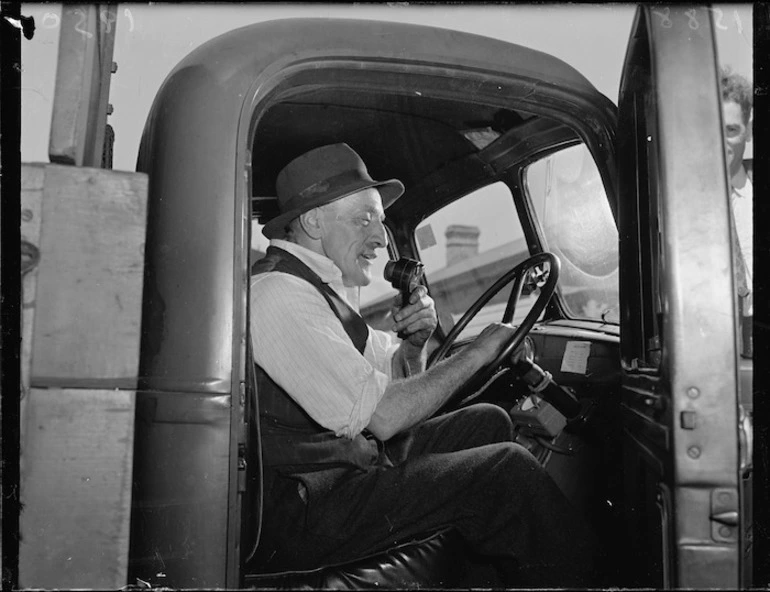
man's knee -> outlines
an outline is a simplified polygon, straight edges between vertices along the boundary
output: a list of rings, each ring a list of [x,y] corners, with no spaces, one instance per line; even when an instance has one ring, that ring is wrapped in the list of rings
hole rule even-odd
[[[496,483],[496,487],[515,490],[540,489],[544,483],[550,480],[544,468],[533,455],[523,446],[514,442],[509,441],[494,443],[480,448],[477,464],[483,479]]]
[[[506,442],[513,440],[513,423],[508,413],[502,408],[497,405],[486,403],[478,403],[463,409],[477,424],[479,428],[489,435],[489,442]]]
[[[497,452],[503,462],[514,467],[530,468],[534,467],[543,468],[534,455],[522,445],[511,440],[510,442],[504,442],[496,443],[493,447]]]

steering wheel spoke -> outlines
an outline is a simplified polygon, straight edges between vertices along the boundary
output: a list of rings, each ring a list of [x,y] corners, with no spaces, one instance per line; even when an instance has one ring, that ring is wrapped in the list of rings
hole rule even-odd
[[[456,341],[458,336],[485,305],[507,285],[513,281],[511,292],[501,322],[510,323],[515,315],[515,311],[525,287],[530,287],[530,292],[536,288],[540,288],[540,293],[529,312],[495,359],[488,363],[467,380],[460,392],[445,403],[444,409],[458,402],[463,404],[476,397],[468,397],[467,392],[480,394],[504,366],[509,365],[512,353],[517,350],[544,310],[555,291],[560,269],[559,259],[553,253],[543,252],[535,255],[518,264],[502,276],[476,300],[452,329],[444,342],[433,354],[428,364],[428,368],[444,359]]]

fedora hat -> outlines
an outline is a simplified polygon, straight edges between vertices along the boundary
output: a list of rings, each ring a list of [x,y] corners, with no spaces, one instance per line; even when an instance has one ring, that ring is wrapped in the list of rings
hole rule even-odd
[[[276,181],[276,189],[280,214],[268,222],[263,228],[262,232],[268,239],[281,238],[287,224],[302,213],[345,197],[368,188],[378,188],[385,209],[404,193],[404,186],[399,180],[375,181],[369,175],[365,164],[359,155],[345,143],[324,146],[311,150],[293,160],[281,170]]]

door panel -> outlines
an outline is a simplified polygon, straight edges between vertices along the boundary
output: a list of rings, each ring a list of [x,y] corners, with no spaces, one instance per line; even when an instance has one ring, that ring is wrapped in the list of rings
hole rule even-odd
[[[712,21],[708,9],[658,5],[639,7],[629,43],[619,97],[618,157],[621,282],[621,345],[623,369],[622,405],[624,414],[628,535],[632,543],[628,563],[629,585],[660,587],[713,587],[738,588],[740,584],[740,543],[739,514],[736,317],[731,259],[727,182],[721,131],[721,107]]]

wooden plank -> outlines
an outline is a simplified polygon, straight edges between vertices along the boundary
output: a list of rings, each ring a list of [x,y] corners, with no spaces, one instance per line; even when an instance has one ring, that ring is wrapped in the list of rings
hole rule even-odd
[[[138,369],[147,203],[147,176],[143,174],[56,165],[47,165],[43,195],[40,252],[32,348],[31,384],[37,386],[108,388],[135,388]]]
[[[49,155],[51,162],[101,168],[102,164],[115,32],[117,6],[102,4],[64,4],[62,8],[60,35],[51,129],[49,141]]]
[[[32,333],[34,318],[41,228],[42,198],[45,174],[45,164],[23,164],[21,171],[21,226],[20,224],[22,259],[22,332],[21,355],[21,390],[20,417],[24,419],[26,402],[31,384],[31,376]],[[23,431],[25,422],[21,421],[21,428]],[[21,439],[24,435],[22,430]]]
[[[127,580],[134,429],[135,391],[38,389],[33,388],[29,394],[26,435],[22,442],[21,500],[23,507],[20,519],[19,588],[67,589],[84,588],[114,590],[127,585]]]

